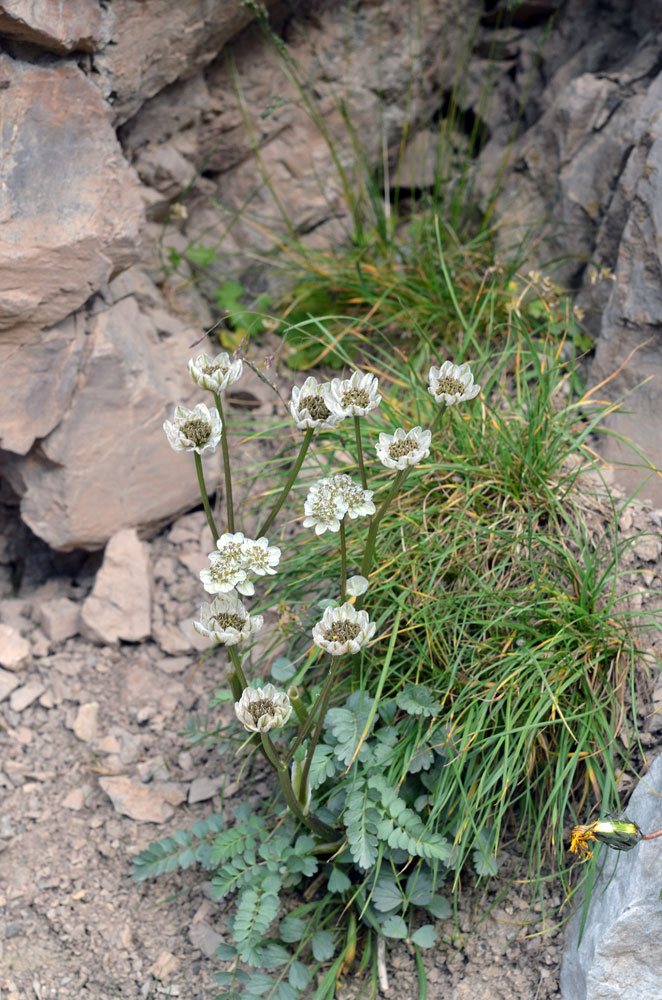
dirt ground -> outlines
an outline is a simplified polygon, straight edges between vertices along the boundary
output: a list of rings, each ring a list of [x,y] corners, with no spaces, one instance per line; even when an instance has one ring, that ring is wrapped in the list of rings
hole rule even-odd
[[[153,576],[153,633],[159,640],[104,646],[76,634],[54,642],[45,635],[39,620],[44,603],[64,596],[78,606],[91,590],[100,557],[54,556],[7,513],[0,618],[29,641],[32,655],[15,676],[19,684],[0,701],[0,999],[6,1000],[98,1000],[179,997],[189,1000],[212,1000],[220,990],[213,984],[213,973],[227,967],[213,956],[226,931],[224,908],[210,900],[200,871],[190,870],[136,886],[132,878],[132,857],[151,842],[216,811],[230,815],[245,793],[237,766],[208,747],[191,748],[183,731],[193,712],[205,717],[210,697],[223,672],[223,651],[200,662],[196,648],[178,648],[168,624],[192,620],[202,599],[197,570],[206,564],[207,532],[202,512],[187,514],[148,543]],[[526,885],[518,881],[516,844],[505,849],[500,874],[479,895],[467,884],[461,893],[457,918],[437,922],[438,946],[424,953],[430,1000],[545,1000],[560,997],[558,982],[564,931],[555,924],[562,891],[555,881],[547,882],[545,900],[530,901]],[[636,608],[659,612],[662,607],[661,513],[644,509],[621,516],[621,536],[638,536],[623,558],[622,588],[646,593],[629,598]],[[388,997],[418,997],[413,953],[401,942],[387,949]],[[652,680],[645,687],[643,743],[652,760],[662,744],[661,687]],[[120,813],[101,784],[111,778],[128,780],[124,791],[152,820],[140,820]],[[600,504],[588,505],[586,515],[599,533],[604,512]],[[18,546],[25,555],[20,586],[11,559]],[[358,984],[349,977],[340,996],[356,997]],[[257,802],[267,789],[258,779],[249,789]],[[659,631],[648,640],[661,646]]]

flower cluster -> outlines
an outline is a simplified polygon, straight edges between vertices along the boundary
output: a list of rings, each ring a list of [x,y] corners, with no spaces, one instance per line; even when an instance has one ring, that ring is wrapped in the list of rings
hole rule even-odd
[[[241,359],[231,361],[228,353],[222,352],[213,359],[206,354],[202,354],[188,362],[188,370],[194,382],[202,388],[217,393],[229,387],[241,377],[243,370],[243,363]]]
[[[200,455],[206,452],[214,452],[221,439],[222,423],[219,413],[214,407],[210,411],[204,403],[200,403],[192,410],[180,405],[175,408],[173,420],[164,422],[163,427],[171,447],[176,451],[192,451]]]
[[[248,639],[262,628],[263,622],[263,616],[251,616],[235,593],[224,593],[214,599],[211,604],[203,603],[200,610],[200,620],[193,623],[195,631],[217,643],[231,646]]]
[[[304,506],[305,516],[303,523],[305,527],[314,527],[316,534],[321,535],[327,530],[338,532],[341,520],[347,515],[353,519],[375,513],[376,509],[372,499],[373,491],[364,490],[347,475],[340,474],[334,476],[317,480],[309,490]]]
[[[474,384],[473,376],[467,363],[458,366],[449,361],[445,361],[439,368],[432,366],[429,371],[429,382],[428,391],[438,403],[444,402],[447,407],[463,401],[468,401],[476,397],[480,391],[480,386]]]
[[[226,593],[235,589],[243,595],[250,596],[254,594],[254,586],[248,575],[274,575],[280,559],[280,549],[275,546],[269,546],[267,538],[263,537],[256,540],[246,538],[242,532],[231,534],[224,534],[218,538],[216,550],[209,554],[210,568],[200,571],[200,578],[207,593]]]
[[[386,468],[401,470],[417,464],[430,454],[431,431],[417,426],[406,432],[400,427],[391,436],[380,432],[376,451],[379,459]]]
[[[286,724],[293,709],[287,693],[277,691],[273,685],[269,683],[263,688],[246,687],[239,701],[235,703],[235,714],[247,731],[263,733]]]
[[[333,608],[329,607],[325,610],[322,620],[315,625],[312,631],[313,640],[317,646],[325,650],[333,656],[338,656],[350,653],[357,653],[374,635],[376,628],[375,624],[370,622],[368,615],[365,611],[357,611],[352,604],[346,603],[341,606]]]

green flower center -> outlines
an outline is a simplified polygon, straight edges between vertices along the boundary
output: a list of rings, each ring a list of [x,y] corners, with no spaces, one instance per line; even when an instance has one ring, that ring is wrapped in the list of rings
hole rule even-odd
[[[409,455],[417,449],[417,444],[414,440],[405,438],[401,440],[397,440],[392,443],[389,449],[389,454],[392,459],[396,460],[401,457]]]
[[[260,718],[267,715],[273,718],[276,714],[275,706],[270,699],[260,699],[249,704],[248,711],[256,726],[258,723]]]
[[[459,394],[460,396],[465,390],[465,386],[463,382],[456,378],[447,375],[440,378],[435,387],[436,394],[443,393],[451,395]]]
[[[208,441],[212,431],[211,424],[203,418],[196,416],[188,418],[181,426],[180,430],[183,435],[196,446],[204,445]]]
[[[360,407],[365,407],[369,405],[370,401],[370,394],[366,389],[353,387],[344,393],[342,399],[342,403],[343,407],[348,407],[354,405]]]
[[[246,619],[238,614],[226,613],[222,613],[210,618],[210,624],[214,630],[222,631],[230,627],[240,631],[243,629]]]
[[[356,638],[361,631],[360,627],[357,623],[350,621],[339,621],[334,623],[325,630],[325,639],[330,642],[337,642],[344,643]]]
[[[306,409],[310,415],[312,419],[322,421],[326,420],[330,416],[330,412],[321,396],[308,395],[299,399],[299,410]]]

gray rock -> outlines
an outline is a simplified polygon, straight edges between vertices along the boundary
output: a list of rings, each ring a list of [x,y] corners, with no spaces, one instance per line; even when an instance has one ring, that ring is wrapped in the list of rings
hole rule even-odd
[[[189,804],[193,804],[202,801],[207,801],[217,794],[226,780],[226,776],[222,775],[214,779],[205,777],[201,777],[194,779],[190,786],[188,800]]]
[[[662,982],[660,970],[660,928],[662,924],[662,902],[659,897],[662,884],[662,839],[641,843],[627,854],[607,850],[601,855],[605,860],[604,868],[594,887],[584,931],[579,942],[582,914],[580,906],[570,922],[561,972],[561,989],[564,1000],[621,1000],[625,997],[656,999],[662,997]],[[634,792],[627,807],[627,816],[646,833],[662,828],[662,756],[658,756]]]
[[[87,636],[103,644],[115,643],[120,639],[137,642],[150,636],[151,620],[151,579],[148,550],[145,544],[139,540],[134,529],[126,529],[113,536],[107,545],[103,563],[99,571],[91,594],[84,602],[81,613],[81,621]]]
[[[14,689],[19,686],[20,682],[19,680],[15,675],[4,670],[0,669],[0,701],[2,701],[9,696]]]
[[[102,12],[96,0],[67,0],[66,4],[56,3],[51,0],[4,0],[0,5],[0,33],[22,41],[28,42],[58,53],[63,53],[76,50],[93,52],[102,41]]]
[[[43,602],[35,611],[35,617],[38,621],[46,637],[55,642],[60,642],[77,634],[79,629],[80,611],[80,605],[64,597]]]
[[[189,930],[189,939],[194,948],[198,949],[208,958],[214,957],[217,947],[224,941],[222,935],[204,921],[199,921],[192,924]]]
[[[20,713],[42,695],[45,689],[44,685],[38,681],[32,681],[14,690],[10,696],[10,708],[14,711]]]

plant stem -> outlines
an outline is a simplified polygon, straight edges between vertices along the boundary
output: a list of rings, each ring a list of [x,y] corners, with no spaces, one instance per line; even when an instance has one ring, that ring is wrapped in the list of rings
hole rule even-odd
[[[228,646],[227,648],[228,654],[234,668],[234,672],[238,679],[241,685],[242,693],[248,686],[247,681],[237,652],[235,646]]]
[[[360,417],[354,415],[354,424],[356,441],[358,466],[363,489],[367,491],[367,480],[364,462],[360,423]]]
[[[314,428],[307,428],[297,459],[278,499],[264,522],[257,531],[256,537],[262,537],[270,527],[283,505],[300,470],[314,433]]]
[[[214,545],[218,540],[219,534],[216,528],[209,502],[204,479],[201,457],[197,452],[194,452],[194,456],[199,488],[205,513],[207,518],[208,524],[212,534]]]
[[[302,772],[301,785],[302,795],[306,792],[309,773],[314,752],[320,737],[327,709],[333,682],[336,676],[339,662],[339,658],[333,657],[332,661],[319,698],[319,713],[316,725],[312,735],[310,744]],[[309,714],[312,719],[314,710]]]
[[[280,759],[268,733],[260,733],[262,744],[265,754],[277,773],[282,791],[288,806],[297,818],[313,831],[331,841],[338,842],[338,832],[312,814],[305,815],[302,808],[295,795],[291,784],[288,769]]]
[[[648,834],[642,834],[641,840],[650,840],[662,837],[662,829],[653,832]]]
[[[374,545],[378,526],[389,506],[399,491],[402,484],[410,469],[410,466],[403,470],[399,470],[394,479],[390,490],[387,496],[371,520],[360,570],[360,574],[368,579],[374,556]]]
[[[234,524],[234,516],[232,490],[231,474],[227,434],[227,426],[221,400],[220,393],[215,392],[214,397],[217,409],[221,418],[222,425],[221,442],[224,470],[227,519],[227,528],[228,532],[234,534],[235,529]]]
[[[308,722],[308,713],[305,708],[301,699],[298,688],[295,684],[291,684],[288,689],[287,693],[298,719],[303,726]]]
[[[341,575],[340,598],[341,603],[346,602],[347,568],[347,555],[346,542],[345,517],[340,522],[340,540],[341,562]]]

